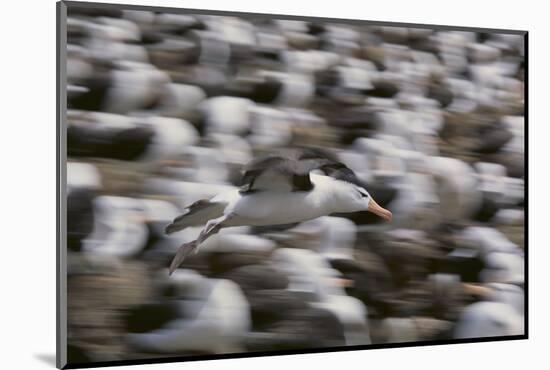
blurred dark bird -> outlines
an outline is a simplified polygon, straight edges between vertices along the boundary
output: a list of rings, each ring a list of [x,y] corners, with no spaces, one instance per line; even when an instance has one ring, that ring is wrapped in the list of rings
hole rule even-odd
[[[286,224],[300,222],[335,213],[347,213],[361,211],[369,211],[388,221],[392,220],[392,213],[378,205],[350,168],[318,150],[308,149],[296,153],[293,157],[269,156],[254,160],[245,166],[241,188],[222,193],[210,199],[199,200],[187,207],[186,213],[177,217],[165,229],[165,234],[171,234],[189,227],[206,224],[196,240],[181,245],[169,268],[170,275],[180,265],[187,256],[196,251],[201,243],[224,227],[243,226],[261,226]]]

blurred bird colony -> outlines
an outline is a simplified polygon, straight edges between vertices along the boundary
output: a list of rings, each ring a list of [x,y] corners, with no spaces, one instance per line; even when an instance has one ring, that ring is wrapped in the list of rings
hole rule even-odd
[[[67,21],[67,176],[68,322],[69,363],[157,357],[161,356],[230,353],[514,335],[524,334],[524,36],[517,33],[495,33],[372,25],[321,20],[282,20],[264,16],[202,15],[70,6]],[[257,156],[296,147],[316,147],[331,151],[365,181],[376,201],[393,212],[393,223],[385,223],[366,212],[328,216],[297,224],[268,227],[240,227],[226,229],[210,239],[169,278],[166,269],[178,246],[196,237],[201,228],[191,228],[166,237],[162,229],[189,204],[239,185],[241,166]]]

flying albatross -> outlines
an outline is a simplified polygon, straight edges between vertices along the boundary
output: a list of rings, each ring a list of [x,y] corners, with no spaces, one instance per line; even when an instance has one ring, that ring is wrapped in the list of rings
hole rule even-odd
[[[205,225],[198,238],[181,246],[178,250],[169,269],[169,275],[180,265],[187,256],[196,251],[199,245],[222,228],[238,226],[269,226],[301,222],[334,213],[347,213],[367,210],[388,221],[392,220],[392,213],[375,202],[352,170],[320,150],[302,150],[295,157],[269,156],[253,160],[245,166],[241,188],[218,194],[212,198],[198,200],[186,208],[186,212],[173,220],[165,229],[165,234],[171,234],[188,227]]]

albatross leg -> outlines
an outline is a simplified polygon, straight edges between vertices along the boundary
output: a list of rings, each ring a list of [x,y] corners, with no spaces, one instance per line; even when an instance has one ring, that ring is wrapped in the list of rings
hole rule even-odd
[[[232,214],[228,214],[208,221],[204,229],[202,230],[197,239],[184,244],[180,246],[174,258],[171,263],[169,270],[169,276],[179,267],[186,257],[193,253],[198,251],[198,246],[208,238],[213,235],[217,233],[224,225],[223,223],[227,221],[234,216]]]

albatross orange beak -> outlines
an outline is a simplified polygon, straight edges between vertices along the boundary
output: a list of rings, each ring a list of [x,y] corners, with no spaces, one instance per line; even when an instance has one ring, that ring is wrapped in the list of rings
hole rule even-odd
[[[388,222],[392,220],[392,212],[384,208],[379,205],[371,198],[369,203],[368,210],[369,211],[377,215],[382,218]]]

